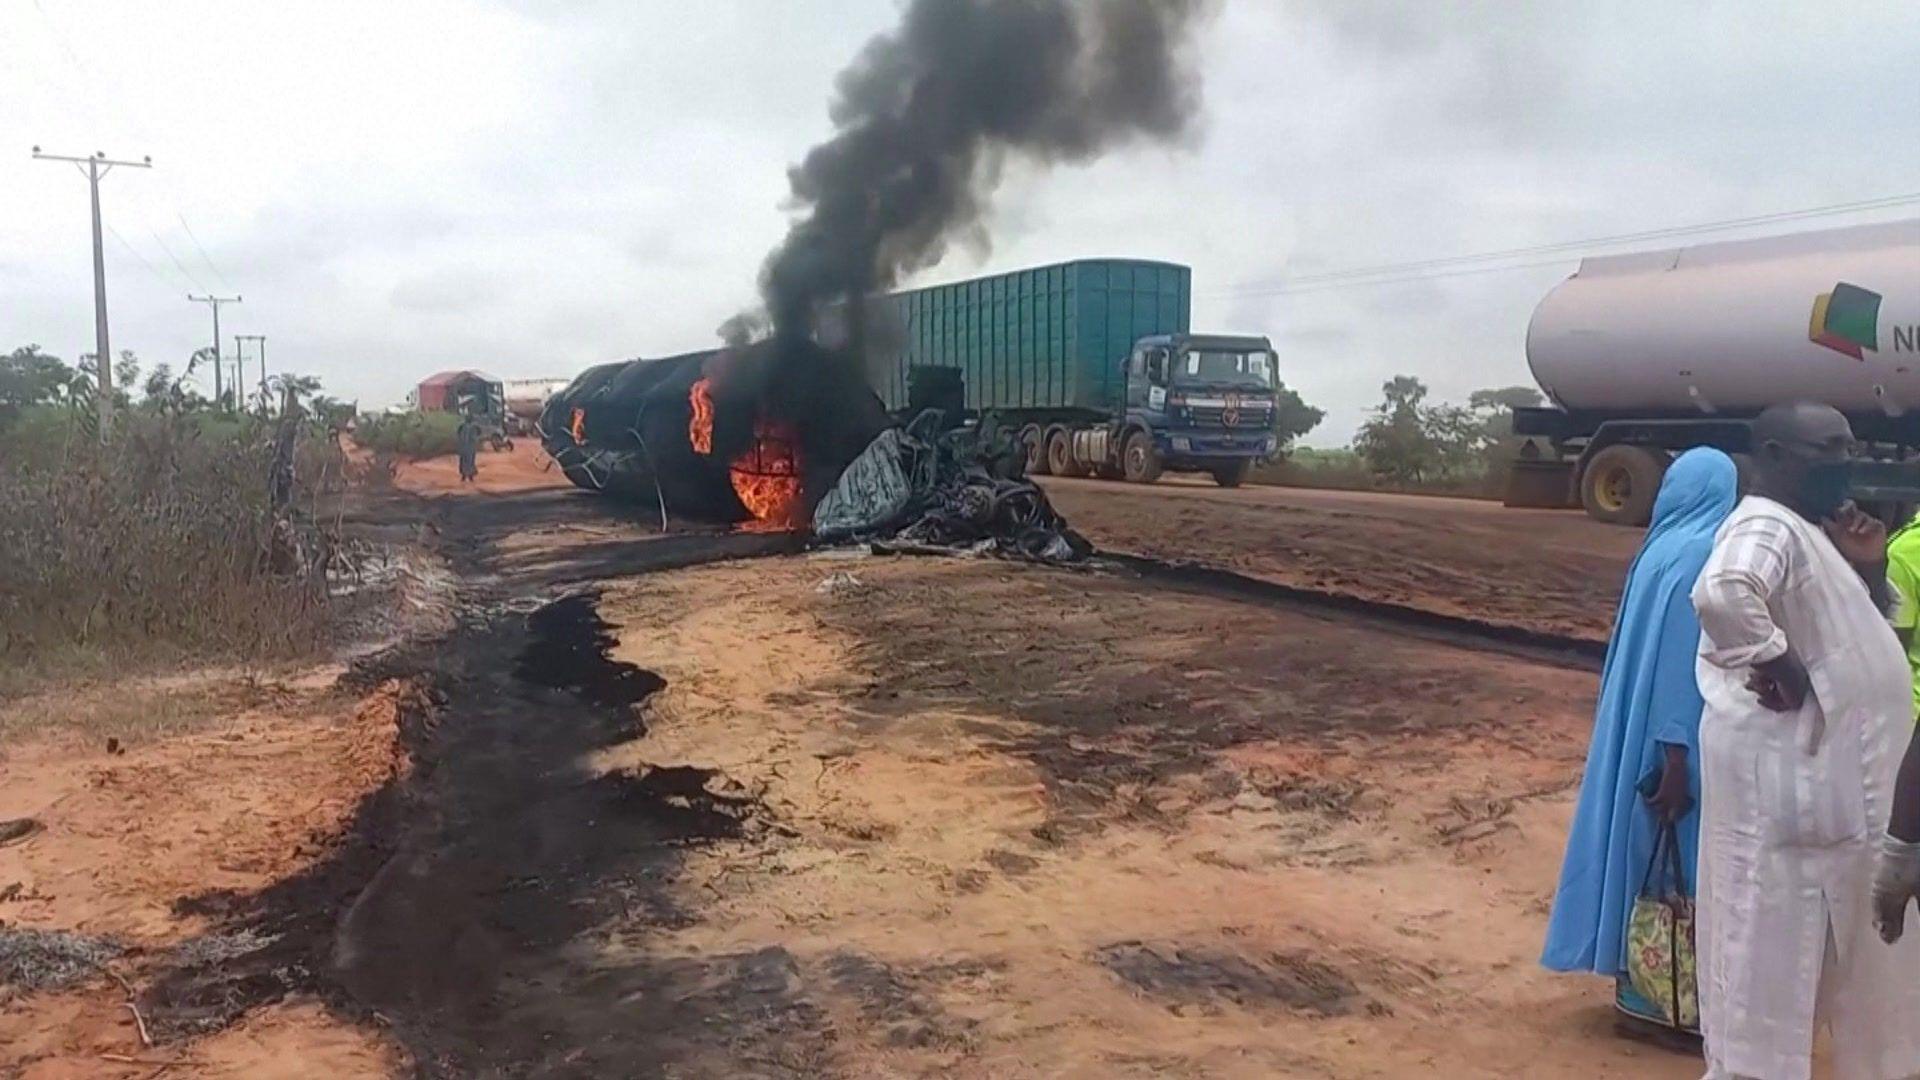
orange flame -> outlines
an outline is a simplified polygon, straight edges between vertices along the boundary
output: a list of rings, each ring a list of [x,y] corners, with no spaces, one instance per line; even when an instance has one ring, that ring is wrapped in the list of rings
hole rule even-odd
[[[762,417],[756,419],[753,440],[747,449],[729,465],[729,479],[737,497],[753,518],[740,526],[745,531],[768,532],[796,530],[802,526],[802,491],[797,440],[789,427]],[[714,411],[708,379],[702,378],[693,384],[688,395],[691,408],[688,432],[690,447],[701,455],[712,454]]]
[[[572,411],[570,429],[575,444],[582,444],[586,443],[585,428],[585,413],[583,408],[576,407]]]
[[[790,428],[762,417],[756,420],[754,439],[747,451],[734,460],[730,468],[730,479],[737,496],[754,519],[741,527],[748,531],[790,531],[802,527],[802,488],[796,439]]]
[[[688,430],[691,448],[697,453],[704,455],[711,454],[714,414],[708,379],[703,377],[692,385],[689,396],[691,411]]]

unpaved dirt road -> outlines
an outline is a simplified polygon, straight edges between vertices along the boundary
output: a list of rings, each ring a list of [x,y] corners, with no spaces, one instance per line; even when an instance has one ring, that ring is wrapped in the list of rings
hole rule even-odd
[[[808,557],[785,537],[653,533],[640,514],[565,490],[435,492],[393,493],[353,515],[391,534],[403,520],[444,566],[449,617],[352,667],[324,697],[331,720],[268,726],[240,719],[103,762],[99,751],[19,749],[9,757],[9,812],[41,814],[48,831],[0,856],[0,868],[26,881],[0,913],[45,928],[133,934],[149,942],[121,963],[161,1045],[141,1048],[119,988],[103,980],[8,1009],[0,1068],[26,1076],[145,1075],[168,1061],[211,1076],[312,1065],[338,1076],[758,1076],[1693,1077],[1698,1062],[1616,1038],[1598,981],[1546,976],[1535,962],[1589,724],[1592,673],[1305,608],[1095,573],[976,560]],[[1161,508],[1227,499],[1294,521],[1271,495],[1167,488],[1136,497]],[[103,769],[144,783],[142,804],[87,778]],[[169,762],[197,762],[190,800],[150,801],[181,781]],[[101,846],[170,853],[167,861],[110,859]],[[1092,534],[1107,511],[1068,510]]]
[[[1195,562],[1286,585],[1598,642],[1607,639],[1625,572],[1640,542],[1640,530],[1603,525],[1575,512],[1511,510],[1489,501],[1250,485],[1226,491],[1205,480],[1170,476],[1149,487],[1109,481],[1047,478],[1043,482],[1052,500],[1072,525],[1102,549],[1175,562]],[[428,496],[571,488],[530,440],[519,440],[513,452],[481,454],[477,484],[461,485],[451,457],[399,463],[394,482],[403,489]],[[613,513],[644,524],[656,520],[651,506],[628,506]]]
[[[1046,479],[1045,485],[1055,505],[1075,527],[1102,548],[1170,560],[1193,560],[1286,584],[1599,641],[1608,637],[1625,571],[1641,539],[1639,530],[1602,525],[1576,512],[1513,510],[1488,501],[1257,486],[1223,490],[1206,481],[1168,477],[1151,487],[1096,480]]]

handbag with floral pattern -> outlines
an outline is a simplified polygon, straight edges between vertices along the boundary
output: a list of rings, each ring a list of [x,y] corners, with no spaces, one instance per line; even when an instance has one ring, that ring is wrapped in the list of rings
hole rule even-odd
[[[1681,864],[1677,830],[1671,822],[1661,824],[1642,886],[1631,909],[1626,938],[1626,966],[1632,987],[1640,996],[1659,1007],[1667,1024],[1679,1030],[1699,1032],[1695,937],[1695,909]]]

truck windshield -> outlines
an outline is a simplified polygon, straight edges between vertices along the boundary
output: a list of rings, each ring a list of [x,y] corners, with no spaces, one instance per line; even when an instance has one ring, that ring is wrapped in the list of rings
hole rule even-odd
[[[1194,349],[1183,352],[1176,382],[1205,384],[1223,384],[1241,387],[1265,389],[1272,388],[1272,353],[1262,350],[1239,351]]]

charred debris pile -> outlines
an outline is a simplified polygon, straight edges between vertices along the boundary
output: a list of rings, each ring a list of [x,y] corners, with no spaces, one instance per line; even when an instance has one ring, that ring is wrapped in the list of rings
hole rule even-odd
[[[965,417],[964,393],[947,396],[940,410],[889,417],[862,374],[888,347],[868,335],[867,303],[911,274],[935,267],[955,240],[984,252],[993,196],[1007,167],[1085,163],[1129,142],[1179,143],[1199,111],[1200,75],[1193,38],[1209,0],[910,0],[897,27],[870,40],[838,78],[829,111],[836,131],[788,170],[795,220],[760,272],[760,308],[726,321],[723,349],[593,368],[551,401],[541,422],[546,447],[577,485],[657,505],[661,513],[763,529],[812,530],[822,537],[899,538],[911,543],[992,547],[1035,558],[1077,558],[1087,550],[1020,473],[990,417]]]
[[[1046,561],[1078,561],[1092,550],[1050,506],[1043,491],[1023,477],[1025,453],[991,418],[963,424],[952,410],[923,409],[906,425],[897,424],[850,365],[813,344],[799,345],[812,389],[799,395],[783,380],[780,393],[766,394],[754,380],[765,378],[777,340],[747,347],[606,365],[591,370],[550,402],[541,422],[546,448],[575,485],[658,509],[661,515],[736,525],[747,530],[811,532],[823,542],[871,542],[884,549],[984,551]]]

